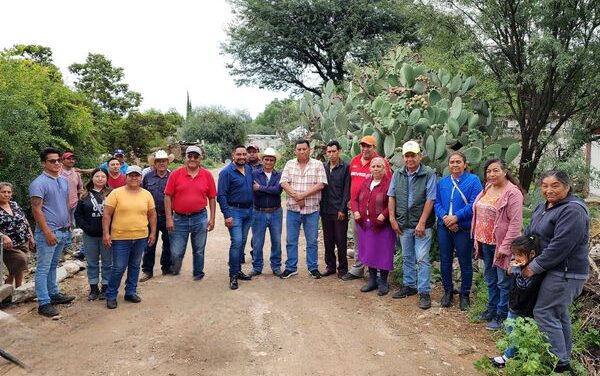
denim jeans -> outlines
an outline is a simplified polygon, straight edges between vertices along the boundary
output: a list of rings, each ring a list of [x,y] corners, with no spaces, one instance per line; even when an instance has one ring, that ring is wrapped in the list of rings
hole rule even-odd
[[[148,240],[147,238],[131,240],[112,240],[112,265],[108,288],[106,292],[106,300],[116,300],[121,281],[124,273],[127,269],[127,276],[125,284],[125,295],[128,296],[136,294],[137,285],[141,266],[141,259]]]
[[[162,242],[162,250],[160,259],[161,269],[163,272],[167,272],[171,270],[172,260],[170,248],[170,243],[169,234],[166,228],[166,216],[157,216],[157,239],[160,231]],[[147,246],[144,253],[142,264],[142,271],[151,275],[153,274],[153,270],[155,263],[155,256],[157,244],[157,240],[152,246]]]
[[[112,249],[103,245],[102,237],[93,237],[83,233],[83,243],[87,253],[86,252],[87,269],[88,281],[90,285],[96,285],[99,283],[100,267],[100,259],[102,267],[101,277],[102,285],[106,285],[109,283],[112,264]]]
[[[282,223],[282,216],[283,210],[280,208],[272,212],[267,212],[256,210],[253,211],[252,227],[253,271],[262,272],[263,266],[263,249],[267,228],[269,232],[271,242],[270,265],[273,272],[281,271],[281,245]]]
[[[432,228],[425,229],[425,237],[416,237],[414,229],[406,228],[400,237],[403,261],[403,285],[414,288],[418,288],[418,293],[428,293],[431,291],[430,282],[430,271],[431,267],[429,253],[431,245],[432,235]]]
[[[297,271],[298,255],[298,243],[301,225],[303,226],[306,243],[306,262],[308,270],[311,271],[318,269],[318,233],[319,213],[318,211],[308,214],[302,214],[299,212],[287,210],[286,221],[286,249],[287,257],[285,269],[291,272]]]
[[[179,274],[186,249],[188,237],[191,237],[192,252],[193,260],[193,276],[196,278],[202,278],[204,275],[204,256],[207,237],[208,219],[206,209],[199,213],[188,216],[182,216],[175,213],[173,214],[175,229],[169,234],[170,238],[171,253],[172,259],[172,269],[174,274]]]
[[[488,289],[488,301],[487,308],[488,312],[495,312],[497,316],[503,319],[507,317],[508,313],[508,306],[510,279],[504,269],[493,266],[493,263],[496,246],[483,243],[478,243],[483,257],[484,267],[484,280]]]
[[[228,228],[230,236],[229,261],[229,276],[236,276],[241,270],[241,258],[243,257],[248,234],[250,228],[252,223],[252,208],[230,208],[233,220],[233,227]]]
[[[51,301],[50,296],[57,295],[60,291],[56,279],[57,277],[56,272],[58,263],[62,252],[68,240],[71,236],[71,231],[61,231],[57,230],[53,231],[57,240],[57,244],[51,246],[47,244],[44,233],[40,230],[36,230],[34,235],[37,251],[37,261],[35,279],[35,288],[39,306],[47,304]]]
[[[447,291],[453,291],[453,286],[452,269],[454,256],[455,252],[459,262],[461,273],[461,287],[460,291],[461,295],[469,295],[472,286],[473,270],[472,260],[473,254],[473,242],[468,231],[460,230],[456,232],[451,231],[444,226],[438,225],[437,230],[438,243],[440,255],[440,263],[443,287]]]
[[[512,343],[506,349],[503,354],[506,358],[512,358],[516,355],[517,349]],[[508,313],[507,319],[514,320],[515,320],[520,316],[512,311],[513,310],[509,310]],[[514,324],[508,324],[507,323],[506,328],[507,333],[511,333],[514,328]]]

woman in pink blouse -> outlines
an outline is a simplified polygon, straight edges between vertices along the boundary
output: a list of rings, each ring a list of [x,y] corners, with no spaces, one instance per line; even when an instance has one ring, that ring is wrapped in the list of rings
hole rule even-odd
[[[484,279],[488,289],[488,299],[487,310],[479,316],[479,320],[488,322],[486,329],[491,330],[499,330],[508,313],[509,280],[506,272],[509,267],[511,258],[511,242],[517,237],[521,235],[522,223],[523,194],[517,181],[511,175],[504,162],[500,159],[491,159],[486,162],[484,167],[486,187],[477,197],[473,205],[473,215],[471,231],[475,242],[475,256],[484,260]]]

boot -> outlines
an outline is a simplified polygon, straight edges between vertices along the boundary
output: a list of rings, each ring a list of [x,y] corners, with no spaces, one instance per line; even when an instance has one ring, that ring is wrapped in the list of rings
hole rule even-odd
[[[440,302],[440,305],[443,307],[449,307],[452,305],[453,301],[453,291],[451,290],[445,290],[444,294]]]
[[[389,272],[385,270],[380,269],[379,272],[380,277],[379,280],[378,292],[378,296],[382,296],[387,295],[389,291],[388,276]]]
[[[467,311],[470,307],[470,300],[468,292],[467,294],[461,294],[460,297],[460,304],[459,306],[461,311]]]
[[[100,294],[100,292],[97,284],[91,284],[90,287],[90,292],[88,296],[88,301],[94,301],[98,299]]]
[[[98,299],[100,300],[104,300],[105,298],[105,294],[108,288],[108,285],[102,284],[102,285]]]
[[[360,290],[362,292],[369,292],[374,290],[378,288],[377,279],[377,269],[373,268],[369,268],[369,280],[367,284],[363,286]]]

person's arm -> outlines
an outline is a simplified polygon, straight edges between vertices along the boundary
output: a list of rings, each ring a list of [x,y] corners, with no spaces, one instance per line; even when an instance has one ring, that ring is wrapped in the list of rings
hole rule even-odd
[[[349,168],[346,164],[343,179],[343,184],[342,199],[340,205],[338,209],[338,213],[344,213],[344,215],[347,211],[348,203],[350,199],[350,173]]]
[[[84,210],[84,201],[83,199],[78,201],[78,203],[75,209],[74,214],[75,220],[79,228],[80,228],[85,231],[89,229],[89,224],[86,217]],[[91,191],[90,194],[92,194]]]
[[[230,186],[229,174],[226,168],[219,173],[217,193],[217,200],[226,222],[232,219],[232,215],[228,205],[228,201],[227,197],[229,192],[229,184]]]
[[[215,225],[216,203],[215,198],[209,198],[209,207],[210,211],[209,216],[210,214],[208,225],[208,231],[212,231],[213,230]]]
[[[448,213],[447,211],[442,204],[442,201],[446,201],[445,198],[443,200],[441,193],[441,186],[445,180],[446,179],[443,179],[437,184],[436,189],[436,198],[437,198],[434,203],[434,210],[438,218],[444,218]]]
[[[315,194],[320,191],[323,190],[326,184],[321,182],[317,183],[312,187],[308,190],[303,192],[297,193],[297,197],[301,200],[314,194]]]
[[[111,237],[110,232],[110,226],[112,218],[114,212],[114,208],[105,204],[103,211],[102,223],[103,235],[103,244],[107,247],[111,247],[112,245]]]
[[[169,232],[173,231],[175,227],[174,224],[172,210],[172,200],[171,195],[165,194],[164,198],[165,216],[166,228],[168,232]]]
[[[280,180],[281,176],[279,173],[276,177],[272,175],[272,178],[268,185],[264,185],[259,182],[259,191],[267,194],[276,195],[280,195],[282,191],[283,190],[281,185],[280,184]]]
[[[390,223],[392,228],[396,233],[396,234],[401,235],[403,231],[395,216],[396,200],[394,196],[390,196],[388,192],[388,211]]]
[[[509,225],[505,236],[501,244],[497,246],[495,257],[499,259],[507,257],[510,258],[512,254],[511,244],[514,239],[521,235],[522,229],[522,222],[523,196],[519,190],[515,190],[515,192],[509,194],[506,212],[509,218]]]
[[[473,204],[476,198],[483,189],[478,177],[477,177],[470,188],[469,195],[467,198],[468,204],[456,212],[457,221],[470,220],[473,214]]]
[[[436,184],[436,176],[433,172],[429,177],[426,184],[426,200],[423,211],[415,228],[415,236],[420,237],[425,236],[426,222],[433,210],[434,204],[436,197],[436,192],[435,188]]]
[[[153,246],[156,240],[157,222],[157,216],[156,209],[153,207],[147,211],[147,216],[150,228],[150,231],[148,239],[148,244],[149,246]]]
[[[90,174],[95,170],[93,169],[85,169],[75,168],[75,171],[82,174]]]
[[[57,239],[54,233],[47,224],[42,208],[43,206],[43,198],[34,196],[31,199],[32,214],[36,223],[37,227],[44,233],[45,238],[48,245],[52,246],[57,244]]]

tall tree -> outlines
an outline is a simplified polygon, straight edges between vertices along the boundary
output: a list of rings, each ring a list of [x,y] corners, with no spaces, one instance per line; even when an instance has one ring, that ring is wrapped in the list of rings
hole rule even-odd
[[[321,83],[330,79],[337,83],[346,78],[349,62],[364,63],[380,57],[392,46],[398,44],[418,44],[415,21],[403,13],[404,0],[283,0],[266,2],[262,0],[230,0],[236,20],[227,28],[228,41],[222,45],[222,52],[230,57],[233,63],[227,65],[239,85],[252,85],[277,90],[310,91],[319,95]]]
[[[535,176],[536,168],[548,144],[558,133],[564,125],[576,117],[598,108],[598,78],[600,74],[600,2],[596,0],[458,0],[443,2],[454,8],[471,28],[476,41],[475,47],[480,57],[496,78],[510,112],[518,123],[522,141],[522,151],[519,169],[519,179],[524,188],[529,188]]]

